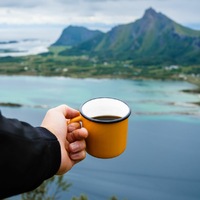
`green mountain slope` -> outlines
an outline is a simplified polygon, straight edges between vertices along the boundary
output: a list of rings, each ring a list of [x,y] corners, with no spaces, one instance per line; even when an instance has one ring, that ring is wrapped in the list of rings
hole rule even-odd
[[[105,34],[102,34],[89,40],[79,44],[79,45],[68,50],[62,51],[62,55],[74,54],[78,55],[85,54],[92,56],[95,56],[102,60],[130,60],[134,63],[132,64],[143,65],[177,64],[187,65],[190,64],[200,64],[200,31],[195,31],[176,23],[172,20],[161,13],[158,13],[151,8],[147,10],[142,18],[132,23],[122,25],[115,27],[110,31]]]

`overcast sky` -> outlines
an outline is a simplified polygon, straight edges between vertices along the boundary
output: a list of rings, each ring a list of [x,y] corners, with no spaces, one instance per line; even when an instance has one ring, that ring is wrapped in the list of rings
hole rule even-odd
[[[71,24],[74,25],[83,25],[92,28],[102,29],[112,27],[116,25],[132,22],[142,17],[146,9],[150,7],[154,8],[157,12],[161,12],[180,24],[196,29],[200,30],[200,0],[0,0],[0,27],[8,25],[50,25],[67,26]]]

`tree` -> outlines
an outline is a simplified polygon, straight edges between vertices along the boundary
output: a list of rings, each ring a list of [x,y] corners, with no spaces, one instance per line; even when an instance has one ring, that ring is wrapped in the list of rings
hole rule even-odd
[[[43,182],[39,187],[32,191],[25,193],[21,195],[21,200],[57,200],[60,198],[60,194],[62,194],[62,192],[67,192],[69,188],[72,184],[68,183],[65,179],[64,181],[64,175],[62,176],[54,176],[51,178]],[[89,200],[87,196],[85,194],[81,194],[80,197],[72,197],[72,199],[70,200]],[[114,196],[113,196],[108,199],[110,200],[118,200],[118,198]]]
[[[68,189],[71,185],[70,183],[66,182],[66,180],[62,179],[65,177],[63,176],[53,176],[53,177],[43,182],[39,187],[32,191],[25,193],[21,195],[21,200],[55,200],[59,199],[59,195],[64,191],[67,191]]]
[[[87,196],[83,194],[81,194],[80,197],[73,197],[72,200],[88,200]]]

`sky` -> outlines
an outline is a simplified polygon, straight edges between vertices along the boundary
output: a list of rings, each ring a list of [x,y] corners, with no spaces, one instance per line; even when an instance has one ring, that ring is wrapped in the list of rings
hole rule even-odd
[[[50,43],[55,42],[60,36],[63,30],[70,25],[83,26],[91,30],[99,30],[106,32],[118,25],[133,22],[142,17],[147,9],[151,7],[157,12],[160,12],[180,24],[195,30],[200,30],[200,0],[125,0],[0,0],[0,41],[17,40],[21,40],[29,38],[38,39],[42,41],[46,40]]]
[[[0,0],[0,28],[3,28],[7,26],[46,26],[51,26],[66,27],[69,25],[82,25],[91,29],[98,29],[104,31],[106,31],[117,25],[132,22],[142,17],[146,9],[151,8],[155,9],[156,12],[161,12],[175,21],[185,26],[195,29],[200,30],[200,0],[125,0]]]

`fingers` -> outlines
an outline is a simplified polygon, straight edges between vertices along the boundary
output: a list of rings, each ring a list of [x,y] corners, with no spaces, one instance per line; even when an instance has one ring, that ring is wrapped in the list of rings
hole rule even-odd
[[[82,129],[80,124],[76,122],[76,123],[69,124],[68,127],[67,140],[69,143],[68,149],[69,151],[69,157],[76,163],[82,160],[86,157],[86,151],[85,153],[86,145],[85,139],[87,138],[88,134],[87,130],[84,128],[82,126]]]
[[[80,124],[78,123],[73,123],[69,125],[68,128],[67,140],[71,143],[77,140],[82,140],[87,138],[88,134],[87,130],[84,127],[80,128]]]
[[[69,155],[71,159],[77,163],[78,162],[84,159],[85,159],[86,155],[86,151],[79,151],[81,152],[74,153],[70,153],[70,155]]]
[[[75,123],[68,124],[68,132],[71,132],[77,129],[81,128],[81,124],[78,122],[73,122]]]
[[[84,159],[86,156],[85,147],[86,149],[86,144],[85,140],[80,140],[82,141],[77,141],[72,143],[68,143],[68,141],[66,141],[66,143],[65,147],[67,151],[68,153],[69,151],[69,155],[70,159],[71,159],[76,162],[76,161],[80,161]]]
[[[77,141],[70,144],[69,147],[70,154],[69,155],[71,159],[75,161],[75,160],[78,161],[83,160],[85,158],[86,154],[85,150],[86,146],[85,140],[80,140],[82,141]]]
[[[69,148],[70,152],[75,153],[79,152],[85,149],[86,147],[86,145],[85,140],[80,140],[82,141],[77,141],[69,144]]]
[[[86,153],[85,148],[86,150],[86,144],[85,140],[77,140],[77,141],[70,143],[68,147],[69,151],[69,155],[70,157],[73,161],[77,161],[78,162],[82,160],[86,157]]]

